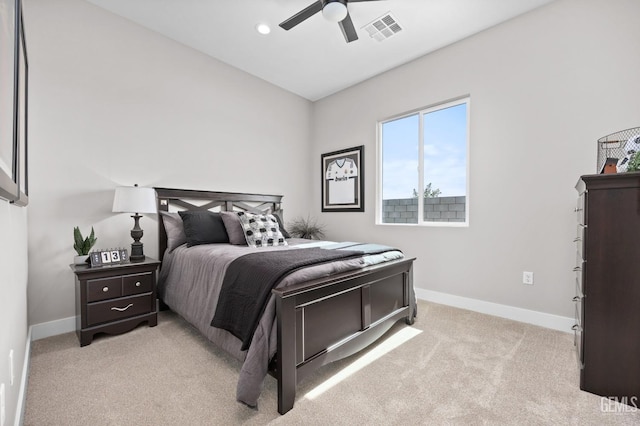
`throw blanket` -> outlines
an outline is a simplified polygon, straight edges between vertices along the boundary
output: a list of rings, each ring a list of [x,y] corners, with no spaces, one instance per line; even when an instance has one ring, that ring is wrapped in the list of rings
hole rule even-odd
[[[248,254],[235,259],[229,266],[225,274],[216,310],[210,325],[228,331],[242,341],[242,351],[249,348],[253,335],[263,313],[272,289],[287,275],[301,268],[342,259],[357,257],[367,254],[376,254],[395,249],[385,246],[373,244],[345,243],[322,247],[318,247]]]

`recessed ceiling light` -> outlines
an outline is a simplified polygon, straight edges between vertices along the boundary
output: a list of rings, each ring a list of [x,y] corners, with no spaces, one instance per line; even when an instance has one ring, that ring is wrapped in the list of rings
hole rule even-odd
[[[264,23],[260,23],[256,25],[256,29],[260,34],[265,35],[269,34],[271,31],[270,26]]]

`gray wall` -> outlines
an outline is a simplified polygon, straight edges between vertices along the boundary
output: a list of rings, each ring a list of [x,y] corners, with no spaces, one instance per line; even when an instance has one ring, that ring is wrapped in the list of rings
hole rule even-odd
[[[596,139],[615,131],[639,126],[640,56],[629,52],[638,52],[640,2],[635,0],[559,0],[315,103],[313,156],[352,146],[365,145],[365,213],[321,213],[318,220],[327,226],[329,240],[345,235],[354,240],[372,240],[401,248],[404,252],[417,257],[414,272],[417,288],[568,317],[573,316],[573,277],[576,192],[573,187],[581,174],[596,172]],[[433,226],[375,225],[376,191],[376,121],[469,94],[471,98],[468,205],[470,226]],[[535,272],[534,286],[522,285],[522,271]],[[320,211],[320,186],[316,183],[313,199]],[[320,176],[319,163],[315,162],[312,176]]]
[[[94,227],[98,240],[95,248],[130,247],[132,220],[128,214],[111,213],[114,188],[121,185],[157,186],[275,194],[284,195],[286,217],[306,214],[312,177],[309,173],[310,133],[312,106],[310,102],[81,0],[25,0],[26,33],[30,63],[30,173],[31,199],[29,219],[29,322],[35,324],[74,316],[74,278],[69,266],[73,259],[72,232],[75,225],[85,233]],[[145,214],[141,221],[145,254],[157,256],[157,216]],[[259,163],[251,158],[274,158],[279,164]]]

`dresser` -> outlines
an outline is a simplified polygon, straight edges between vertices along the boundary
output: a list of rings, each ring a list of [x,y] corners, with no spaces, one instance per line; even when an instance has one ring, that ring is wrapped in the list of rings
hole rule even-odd
[[[70,265],[75,275],[76,313],[76,330],[81,346],[90,345],[96,333],[120,334],[131,330],[143,322],[147,322],[149,326],[157,326],[156,291],[156,277],[159,261],[147,257],[144,261],[93,267],[82,265]]]
[[[575,341],[580,369],[580,388],[585,391],[611,398],[634,406],[640,403],[640,172],[629,173],[588,175],[582,176],[575,187],[578,192],[576,237],[575,294]]]

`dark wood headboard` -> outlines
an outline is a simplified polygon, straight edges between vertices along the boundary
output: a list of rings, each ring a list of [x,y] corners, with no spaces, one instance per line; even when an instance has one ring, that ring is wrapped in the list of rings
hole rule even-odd
[[[284,220],[281,204],[282,195],[270,195],[211,191],[165,188],[156,187],[158,211],[201,210],[234,211],[246,211],[254,213],[271,214],[278,214],[281,220]],[[163,221],[163,216],[159,214],[158,244],[160,261],[163,257],[167,246],[167,237]]]

